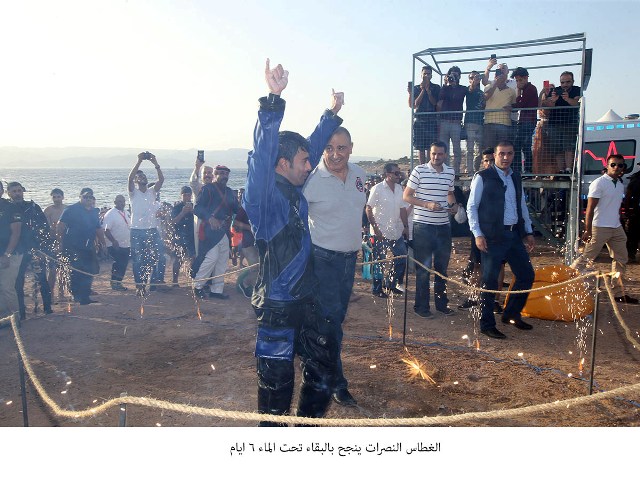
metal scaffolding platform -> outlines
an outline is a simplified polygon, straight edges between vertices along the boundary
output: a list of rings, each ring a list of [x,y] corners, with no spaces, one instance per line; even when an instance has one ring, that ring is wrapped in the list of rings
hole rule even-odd
[[[466,114],[466,110],[454,112],[417,112],[414,103],[414,90],[411,86],[421,68],[430,65],[434,73],[433,83],[437,83],[435,76],[439,75],[439,85],[443,84],[447,70],[454,65],[459,67],[463,75],[475,70],[481,72],[492,54],[496,54],[500,62],[515,60],[529,71],[531,76],[545,74],[552,78],[558,78],[561,72],[574,67],[575,85],[580,86],[582,97],[578,106],[574,107],[579,113],[579,121],[572,173],[559,174],[553,161],[545,163],[540,160],[543,155],[540,151],[533,153],[538,155],[536,167],[531,173],[523,173],[522,177],[528,204],[535,230],[563,253],[568,264],[576,257],[575,246],[579,234],[581,203],[580,197],[583,186],[582,150],[585,115],[585,93],[590,79],[591,49],[586,49],[586,37],[584,33],[568,35],[508,43],[428,48],[412,54],[412,80],[409,89],[411,112],[411,169],[415,163],[415,152],[413,148],[414,121],[422,115],[438,116],[444,113]],[[469,188],[471,177],[460,175],[455,183],[464,190]],[[544,135],[543,123],[539,117],[535,135]],[[540,118],[550,108],[540,107],[527,110],[536,110]],[[462,140],[461,150],[466,151],[466,140]],[[484,112],[494,112],[497,110],[484,110]],[[508,65],[512,70],[517,65]]]

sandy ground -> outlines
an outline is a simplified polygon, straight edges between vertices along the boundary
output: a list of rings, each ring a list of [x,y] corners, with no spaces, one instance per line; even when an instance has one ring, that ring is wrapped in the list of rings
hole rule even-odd
[[[351,391],[358,401],[357,408],[332,404],[326,417],[339,419],[424,417],[509,409],[583,396],[588,393],[591,357],[592,321],[566,322],[530,319],[535,329],[526,332],[497,323],[508,339],[496,340],[477,334],[477,323],[470,312],[456,310],[467,294],[454,285],[448,289],[455,316],[424,319],[412,313],[414,276],[410,276],[405,331],[404,327],[404,299],[397,297],[391,302],[371,296],[371,282],[363,280],[359,269],[344,330],[343,361]],[[257,396],[254,350],[255,318],[249,302],[235,290],[235,273],[227,276],[225,290],[230,300],[203,300],[198,307],[186,286],[153,292],[143,304],[132,292],[114,293],[107,282],[109,263],[102,263],[102,275],[94,284],[99,303],[83,306],[61,302],[55,305],[53,314],[46,316],[30,313],[20,332],[33,368],[51,397],[63,408],[76,411],[89,408],[124,393],[202,407],[255,412]],[[500,419],[455,423],[466,426],[640,426],[640,394],[580,406]],[[640,354],[627,339],[604,294],[599,313],[594,381],[595,391],[606,391],[640,382]],[[21,426],[23,422],[17,352],[11,328],[0,328],[0,426]],[[129,426],[253,426],[256,422],[181,413],[147,407],[129,406],[126,419]],[[57,419],[37,396],[33,387],[27,384],[28,423],[34,426],[118,426],[119,408],[82,420]],[[468,239],[457,238],[449,273],[453,275],[466,264]],[[636,340],[640,326],[640,306],[622,306],[622,315]],[[640,295],[640,265],[631,265],[628,271],[628,293]],[[541,247],[533,257],[534,267],[561,262],[558,256]],[[424,378],[404,360],[416,362],[434,381]],[[607,269],[606,257],[600,266]]]

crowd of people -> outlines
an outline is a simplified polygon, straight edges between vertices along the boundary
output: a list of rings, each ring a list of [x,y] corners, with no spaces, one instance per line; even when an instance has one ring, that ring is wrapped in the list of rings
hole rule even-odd
[[[437,141],[444,142],[452,153],[451,167],[456,175],[472,175],[480,166],[482,150],[495,147],[498,142],[505,140],[514,143],[515,158],[511,168],[519,173],[568,174],[572,171],[579,124],[579,114],[578,107],[582,90],[574,84],[574,74],[568,70],[561,74],[558,87],[546,80],[540,90],[529,81],[529,71],[523,67],[518,67],[510,72],[506,63],[497,63],[496,56],[491,56],[483,74],[473,69],[468,76],[468,86],[461,85],[462,73],[460,67],[452,66],[443,77],[443,86],[432,83],[433,69],[429,64],[422,67],[420,85],[408,85],[409,105],[414,110],[413,145],[418,152],[420,164],[426,163],[430,145]],[[461,140],[466,140],[466,159],[462,159]],[[495,66],[495,71],[491,80],[492,71]]]
[[[344,103],[344,93],[332,91],[331,104],[308,139],[293,131],[279,131],[286,105],[281,96],[288,84],[288,73],[280,64],[272,69],[267,59],[264,76],[270,93],[261,98],[245,188],[235,191],[226,186],[232,170],[223,165],[209,166],[199,154],[193,172],[173,204],[160,199],[165,176],[153,152],[140,152],[128,176],[129,211],[124,195],[115,195],[112,209],[96,209],[93,189],[83,187],[75,204],[64,205],[64,192],[55,187],[51,192],[52,204],[44,208],[23,199],[24,188],[18,181],[7,184],[8,201],[0,184],[0,317],[15,312],[25,318],[24,289],[25,273],[30,267],[39,285],[44,313],[50,313],[57,278],[81,305],[93,304],[92,279],[99,271],[99,252],[106,251],[112,260],[110,288],[118,292],[129,291],[126,279],[130,258],[136,295],[144,297],[154,290],[179,286],[182,273],[198,302],[208,298],[226,300],[224,276],[231,262],[257,266],[238,275],[237,289],[250,300],[257,318],[256,347],[259,412],[282,415],[290,413],[294,384],[294,356],[302,359],[302,383],[296,412],[298,416],[323,417],[331,400],[349,407],[358,403],[349,390],[341,360],[343,328],[352,292],[359,252],[366,247],[375,263],[372,269],[372,294],[379,299],[404,293],[408,251],[415,260],[416,284],[413,310],[420,319],[432,318],[430,269],[437,272],[433,282],[433,304],[440,315],[455,315],[447,290],[448,267],[452,249],[451,220],[468,223],[472,234],[470,264],[464,273],[470,284],[490,290],[466,300],[458,309],[480,308],[480,333],[499,340],[507,337],[496,328],[495,313],[502,313],[502,322],[526,331],[534,328],[520,316],[529,294],[510,294],[503,308],[496,300],[507,263],[514,275],[513,291],[530,289],[535,276],[529,255],[535,247],[534,234],[515,157],[530,150],[533,117],[520,115],[515,131],[524,133],[520,139],[502,138],[514,130],[505,124],[508,113],[480,111],[493,99],[506,97],[510,105],[538,96],[522,67],[513,72],[518,92],[506,92],[506,65],[499,66],[495,81],[487,83],[483,96],[477,93],[494,62],[492,58],[483,78],[472,71],[469,88],[459,86],[460,69],[451,69],[445,87],[430,84],[431,68],[423,68],[423,83],[414,90],[415,108],[423,112],[422,101],[449,115],[415,120],[430,125],[427,136],[415,129],[422,158],[405,180],[398,163],[387,163],[378,182],[368,180],[364,169],[349,161],[355,144],[338,114]],[[623,248],[627,240],[618,213],[623,197],[621,155],[610,155],[606,174],[590,188],[586,223],[584,260],[592,260],[605,243],[609,246],[616,270],[623,272],[628,259]],[[462,117],[455,112],[467,100],[466,128],[480,150],[481,163],[467,155],[466,172],[474,173],[467,205],[455,195],[454,182],[461,160],[457,146]],[[550,89],[543,101],[558,103],[576,99],[568,72],[561,76],[562,92]],[[638,303],[618,286],[616,301]],[[171,282],[165,282],[167,253],[173,258]],[[151,181],[143,168],[151,164],[156,178]],[[449,158],[449,141],[454,142],[453,155]],[[632,199],[638,199],[637,181]],[[394,261],[382,262],[391,253]]]

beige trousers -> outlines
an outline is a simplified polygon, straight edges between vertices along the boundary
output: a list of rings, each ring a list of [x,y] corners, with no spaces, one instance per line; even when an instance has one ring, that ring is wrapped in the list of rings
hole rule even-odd
[[[18,311],[18,299],[16,291],[15,284],[22,259],[22,255],[13,254],[9,259],[9,266],[6,268],[0,268],[0,318],[6,317]]]
[[[622,280],[628,261],[628,255],[626,247],[626,242],[627,238],[622,226],[616,228],[604,227],[592,227],[592,236],[590,241],[586,245],[583,254],[573,262],[572,267],[575,268],[580,264],[586,262],[593,262],[602,250],[603,246],[607,246],[609,254],[612,259],[612,270],[621,273],[617,281],[612,282],[613,291],[616,297],[624,295]]]

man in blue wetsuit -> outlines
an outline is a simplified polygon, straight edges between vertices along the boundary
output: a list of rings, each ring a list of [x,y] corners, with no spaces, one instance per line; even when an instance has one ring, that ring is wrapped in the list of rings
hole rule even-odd
[[[297,416],[322,417],[326,412],[331,396],[331,389],[338,351],[334,330],[328,319],[323,318],[313,299],[313,291],[316,284],[311,261],[311,241],[308,224],[308,204],[302,193],[302,187],[310,172],[318,163],[325,146],[342,120],[337,115],[344,102],[342,93],[333,93],[332,107],[324,112],[315,130],[307,140],[295,132],[279,131],[285,108],[285,102],[280,96],[288,82],[288,72],[280,65],[271,70],[267,59],[265,77],[270,93],[267,97],[260,98],[260,108],[254,134],[254,148],[248,156],[248,172],[243,204],[254,232],[259,253],[259,271],[252,297],[252,304],[258,320],[256,348],[258,383],[258,412],[278,415],[288,414],[293,396],[294,378],[294,357],[297,353],[302,361],[302,377]],[[277,426],[282,424],[261,421],[261,426]]]

